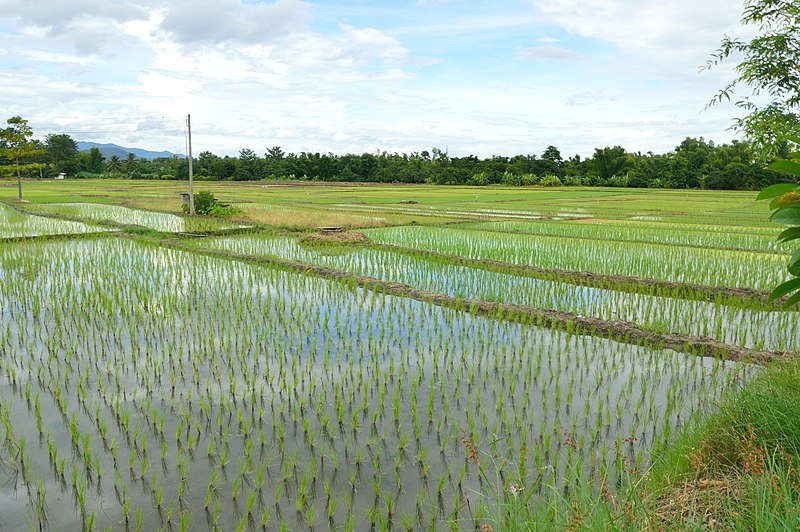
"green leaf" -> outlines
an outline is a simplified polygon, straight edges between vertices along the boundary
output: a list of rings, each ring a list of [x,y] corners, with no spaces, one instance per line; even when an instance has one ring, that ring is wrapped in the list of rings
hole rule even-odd
[[[797,144],[800,144],[800,137],[792,135],[786,135],[783,139],[791,141]]]
[[[800,276],[800,248],[798,248],[793,254],[789,260],[788,266],[788,270],[792,275],[796,276]]]
[[[770,216],[771,220],[778,223],[792,225],[800,225],[800,206],[796,205],[792,205],[775,212]]]
[[[756,199],[757,201],[781,196],[787,193],[795,190],[798,186],[794,184],[786,183],[779,183],[767,187],[761,191],[758,195]]]
[[[783,296],[800,288],[800,278],[795,278],[780,284],[773,290],[768,299],[771,302],[776,300]]]
[[[786,160],[777,160],[770,164],[767,168],[768,169],[776,172],[788,174],[796,176],[800,176],[800,163],[794,161]]]
[[[785,307],[787,308],[792,306],[800,302],[800,291],[789,298],[786,302],[784,306]]]
[[[776,239],[780,242],[788,242],[800,238],[800,227],[790,227],[781,232]]]

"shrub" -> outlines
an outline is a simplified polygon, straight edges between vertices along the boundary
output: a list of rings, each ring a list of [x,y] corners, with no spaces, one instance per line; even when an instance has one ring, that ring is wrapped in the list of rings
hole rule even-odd
[[[194,194],[195,211],[197,214],[221,217],[229,216],[241,212],[237,208],[225,205],[219,203],[215,196],[210,191],[201,191]],[[189,213],[189,205],[183,205],[183,212]]]
[[[561,180],[557,176],[553,175],[546,175],[541,178],[538,184],[539,186],[548,187],[558,187],[562,185]]]
[[[466,183],[467,185],[476,186],[485,186],[489,184],[488,176],[483,172],[479,172],[481,173],[475,174],[468,179]]]

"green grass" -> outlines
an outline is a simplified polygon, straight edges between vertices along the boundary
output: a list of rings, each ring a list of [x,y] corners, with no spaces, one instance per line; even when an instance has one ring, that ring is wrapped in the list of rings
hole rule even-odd
[[[800,526],[800,389],[800,362],[796,359],[778,363],[760,372],[740,390],[729,394],[712,414],[678,446],[664,456],[663,462],[658,464],[654,477],[662,488],[695,479],[707,479],[723,483],[727,491],[712,508],[723,528],[739,530],[797,530]],[[698,504],[705,501],[699,496]]]

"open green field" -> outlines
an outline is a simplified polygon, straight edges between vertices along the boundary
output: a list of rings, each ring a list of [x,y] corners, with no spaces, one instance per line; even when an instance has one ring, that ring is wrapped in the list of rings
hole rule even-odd
[[[240,211],[231,218],[188,218],[181,213],[182,182],[107,181],[24,182],[25,203],[14,202],[16,183],[0,182],[0,469],[8,481],[0,485],[0,524],[9,529],[96,530],[294,530],[549,529],[569,526],[576,496],[610,500],[652,467],[727,395],[763,372],[762,365],[798,354],[800,313],[767,302],[766,293],[785,278],[786,249],[773,243],[781,228],[768,224],[766,206],[755,202],[755,193],[577,188],[549,189],[259,183],[197,183]],[[356,229],[368,238],[347,245],[347,232],[319,235],[312,231],[321,225]]]
[[[198,182],[195,189],[212,191],[222,202],[252,207],[254,217],[269,209],[285,210],[302,221],[310,212],[315,218],[323,215],[386,220],[390,223],[400,222],[434,223],[463,220],[535,220],[541,218],[586,218],[624,220],[687,222],[693,224],[756,227],[769,227],[764,208],[754,202],[755,192],[588,188],[456,187],[378,185],[347,186],[318,183]],[[114,204],[168,212],[180,212],[180,193],[188,191],[186,182],[100,180],[33,181],[24,183],[24,197],[35,203],[95,203]],[[16,198],[16,182],[0,182],[0,200]]]

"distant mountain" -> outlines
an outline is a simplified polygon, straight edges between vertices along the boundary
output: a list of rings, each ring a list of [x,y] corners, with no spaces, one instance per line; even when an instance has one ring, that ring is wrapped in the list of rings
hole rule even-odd
[[[137,148],[128,148],[109,143],[101,144],[101,143],[78,141],[77,146],[79,151],[88,151],[93,147],[97,147],[106,159],[115,155],[122,159],[126,159],[129,153],[133,153],[138,159],[148,159],[148,160],[165,157],[168,158],[176,156],[179,158],[185,158],[184,154],[177,154],[167,151],[156,152]]]

